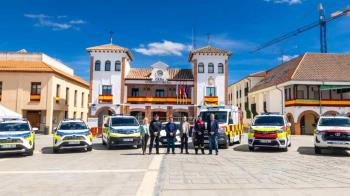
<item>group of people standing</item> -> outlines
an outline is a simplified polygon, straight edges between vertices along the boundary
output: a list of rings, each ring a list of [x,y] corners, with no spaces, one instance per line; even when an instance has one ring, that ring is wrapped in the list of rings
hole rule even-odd
[[[142,145],[142,152],[144,156],[146,154],[147,144],[150,139],[149,148],[149,154],[153,154],[151,153],[154,146],[156,150],[156,154],[159,154],[159,145],[160,133],[162,129],[162,124],[159,119],[159,115],[155,115],[151,122],[149,122],[148,118],[144,118],[143,123],[141,127]],[[204,149],[205,147],[204,142],[204,138],[206,126],[201,116],[194,120],[193,135],[193,142],[196,155],[200,149],[203,155],[205,153]],[[207,123],[208,136],[209,142],[209,154],[211,154],[214,149],[217,156],[218,154],[218,131],[219,127],[214,114],[210,114],[210,119]],[[169,117],[168,122],[165,126],[166,135],[167,143],[167,154],[169,154],[171,149],[172,154],[175,154],[175,147],[176,133],[178,128],[174,122],[173,117]],[[186,115],[181,120],[179,129],[181,141],[181,154],[185,153],[189,155],[188,146],[188,140],[190,136],[190,124],[188,121]]]

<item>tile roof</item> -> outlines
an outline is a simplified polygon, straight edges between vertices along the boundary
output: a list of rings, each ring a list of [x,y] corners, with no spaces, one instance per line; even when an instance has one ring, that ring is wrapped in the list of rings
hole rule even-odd
[[[232,53],[231,52],[226,50],[213,47],[210,45],[208,45],[208,46],[196,49],[191,51],[189,55],[189,61],[191,61],[194,54],[209,54],[220,55],[224,55],[231,56]]]
[[[131,79],[138,80],[148,80],[152,79],[150,78],[152,70],[152,68],[131,68],[126,78],[126,79],[133,80]],[[169,79],[167,80],[193,80],[193,76],[192,71],[191,69],[168,69],[169,75]]]
[[[262,77],[266,76],[266,71],[260,71],[249,75],[248,77]]]
[[[118,45],[113,44],[109,43],[111,44],[107,44],[91,47],[90,47],[86,49],[88,52],[95,51],[111,51],[120,52],[124,52],[128,55],[131,60],[133,60],[133,58],[132,54],[129,50],[129,49],[122,47]]]
[[[72,75],[66,73],[47,64],[43,62],[39,61],[27,61],[7,60],[0,60],[0,72],[35,72],[50,73],[54,73],[61,76],[69,79],[79,83],[85,86],[89,86],[89,83],[79,77]]]
[[[251,89],[251,92],[257,91],[266,88],[283,83],[289,81],[329,81],[350,82],[350,54],[341,54],[319,53],[305,53],[304,55],[300,56],[289,61],[270,70],[266,71],[266,75],[263,80]]]

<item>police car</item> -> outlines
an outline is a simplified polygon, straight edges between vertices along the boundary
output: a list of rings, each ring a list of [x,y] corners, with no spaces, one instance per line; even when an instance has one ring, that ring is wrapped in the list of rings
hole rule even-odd
[[[321,116],[317,125],[314,137],[315,154],[321,154],[323,148],[324,149],[328,148],[339,149],[350,149],[350,118],[349,118],[345,116]]]
[[[53,140],[53,152],[57,154],[60,150],[69,149],[84,149],[87,151],[91,151],[92,149],[92,141],[93,137],[91,132],[90,131],[90,130],[84,121],[79,119],[66,119],[62,121],[61,121],[58,126],[54,131]]]
[[[116,115],[114,116],[108,116],[104,118],[104,122],[102,136],[102,145],[106,145],[107,149],[112,149],[113,146],[135,146],[138,148],[142,147],[141,146],[141,138],[140,127],[139,123],[135,117],[131,116]]]
[[[278,148],[288,152],[288,147],[291,146],[291,124],[289,123],[284,115],[277,113],[263,113],[265,114],[257,115],[255,118],[248,133],[248,143],[250,151],[254,151],[256,147],[269,147]]]
[[[35,132],[39,129],[35,128],[32,128],[29,122],[29,121],[22,119],[15,119],[13,120],[9,120],[1,121],[0,124],[0,153],[22,153],[29,156],[33,155],[34,150],[35,146]]]

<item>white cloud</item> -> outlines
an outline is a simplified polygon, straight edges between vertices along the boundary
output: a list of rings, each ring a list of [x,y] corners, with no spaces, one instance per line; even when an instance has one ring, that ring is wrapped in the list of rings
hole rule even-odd
[[[281,4],[285,3],[291,5],[297,4],[301,4],[304,0],[264,0],[265,2],[269,2]]]
[[[27,18],[35,19],[36,21],[37,22],[33,25],[39,27],[49,27],[53,30],[66,30],[71,28],[78,29],[80,29],[76,26],[87,23],[83,20],[79,19],[75,20],[71,20],[67,22],[55,21],[55,17],[57,21],[57,19],[63,19],[68,17],[66,16],[61,16],[53,17],[43,14],[25,14],[23,15]]]
[[[173,42],[171,41],[165,40],[162,42],[155,42],[147,44],[146,48],[142,43],[139,48],[132,49],[135,51],[142,54],[149,56],[171,56],[169,55],[181,56],[184,51],[188,51],[190,48],[190,46],[182,43]]]
[[[280,57],[278,57],[278,60],[283,62],[287,62],[294,58],[298,57],[298,55],[283,55]]]

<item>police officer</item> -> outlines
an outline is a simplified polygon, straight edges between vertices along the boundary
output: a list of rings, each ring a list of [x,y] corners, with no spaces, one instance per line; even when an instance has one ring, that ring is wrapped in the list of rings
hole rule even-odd
[[[175,154],[175,140],[176,132],[177,130],[176,125],[173,120],[173,117],[170,117],[168,123],[167,123],[165,128],[166,132],[167,140],[167,154],[171,153],[170,152],[170,148],[172,149],[172,153]]]
[[[195,135],[194,141],[195,153],[198,154],[199,147],[201,150],[202,154],[205,154],[204,149],[204,136],[205,124],[200,115],[195,122],[194,129],[194,137]]]
[[[152,154],[152,149],[154,144],[155,144],[156,152],[156,154],[159,154],[159,137],[161,130],[162,125],[160,121],[159,120],[159,116],[156,114],[150,124],[149,130],[151,135],[150,137],[149,154]]]

